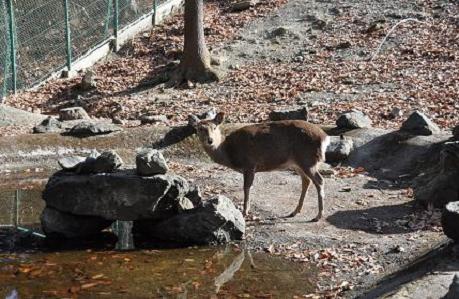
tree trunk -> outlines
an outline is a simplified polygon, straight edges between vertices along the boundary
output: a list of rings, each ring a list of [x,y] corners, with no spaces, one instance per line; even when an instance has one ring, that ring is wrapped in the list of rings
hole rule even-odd
[[[218,75],[211,69],[211,56],[206,46],[204,33],[203,16],[203,0],[185,0],[185,12],[184,16],[185,24],[185,35],[183,56],[179,66],[172,78],[175,83],[180,83],[184,81],[206,82],[218,80]]]

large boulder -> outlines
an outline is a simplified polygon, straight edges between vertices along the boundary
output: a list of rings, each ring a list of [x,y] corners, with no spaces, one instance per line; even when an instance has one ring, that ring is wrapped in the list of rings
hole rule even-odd
[[[77,124],[70,129],[66,134],[70,136],[81,137],[81,138],[86,137],[100,135],[109,134],[115,132],[122,131],[122,128],[112,124],[107,123],[93,122],[84,121]]]
[[[36,125],[33,129],[33,133],[54,133],[62,131],[62,123],[58,120],[50,116],[42,121],[40,124]]]
[[[85,162],[87,158],[79,156],[70,156],[68,157],[63,157],[58,160],[58,163],[60,167],[64,170],[69,171],[73,171],[77,170],[81,163]]]
[[[120,156],[114,151],[105,151],[100,154],[94,161],[90,167],[91,168],[89,172],[92,173],[105,173],[112,172],[118,169],[122,166],[123,162]]]
[[[329,145],[326,150],[326,161],[331,163],[335,162],[339,162],[347,159],[349,156],[354,147],[352,139],[348,138],[341,137],[335,136],[331,136],[331,141]]]
[[[63,170],[68,171],[74,172],[80,174],[103,173],[108,173],[113,172],[120,168],[123,164],[121,157],[114,151],[106,151],[100,154],[94,149],[88,157],[74,156],[64,157],[58,160],[58,164],[60,165]]]
[[[168,167],[166,161],[163,156],[162,153],[157,150],[151,149],[143,149],[137,154],[136,159],[136,169],[138,174],[144,176],[149,176],[159,174],[164,174],[168,171]]]
[[[218,196],[205,202],[199,207],[184,212],[161,222],[141,221],[135,223],[136,230],[157,239],[176,242],[186,244],[212,244],[225,243],[234,240],[239,240],[243,238],[245,231],[245,222],[242,214],[227,197],[222,196]]]
[[[337,119],[336,124],[338,128],[349,129],[370,128],[372,124],[371,119],[366,115],[362,112],[358,110],[352,110],[344,113]]]
[[[90,118],[86,111],[81,107],[72,107],[68,108],[60,109],[59,114],[59,120],[64,121],[72,120],[85,119],[90,119]]]
[[[459,201],[455,201],[447,204],[444,208],[442,212],[442,216],[441,221],[444,233],[450,238],[456,241],[459,241]]]
[[[272,111],[269,115],[269,119],[272,121],[291,120],[302,120],[307,121],[308,119],[308,115],[309,113],[307,107],[301,107],[296,109],[276,110]]]
[[[436,207],[443,208],[448,202],[459,201],[459,142],[446,142],[441,148],[439,161],[437,163],[434,167],[418,178],[415,185],[415,196],[416,200],[425,205],[433,204]]]
[[[405,131],[410,133],[414,135],[423,135],[427,136],[432,134],[439,133],[440,131],[439,127],[434,123],[425,115],[418,111],[414,111],[402,125],[400,129],[401,131]]]
[[[452,132],[453,134],[453,139],[459,141],[459,125],[458,124],[455,128],[454,127]]]
[[[180,211],[193,208],[194,204],[186,198],[190,191],[189,183],[181,177],[174,175],[160,175],[148,177],[137,176],[131,171],[108,173],[83,175],[64,172],[59,172],[50,178],[43,193],[43,198],[47,206],[60,211],[76,215],[95,216],[110,220],[123,220],[128,221],[142,219],[149,219],[158,220],[170,217]]]
[[[43,231],[48,237],[61,237],[70,238],[85,237],[99,233],[104,229],[111,225],[113,221],[104,219],[100,217],[75,215],[59,211],[50,207],[46,207],[43,211],[41,217],[41,223]]]
[[[456,273],[453,278],[453,280],[451,284],[450,285],[448,292],[443,298],[446,299],[455,299],[459,298],[459,274],[457,273]]]

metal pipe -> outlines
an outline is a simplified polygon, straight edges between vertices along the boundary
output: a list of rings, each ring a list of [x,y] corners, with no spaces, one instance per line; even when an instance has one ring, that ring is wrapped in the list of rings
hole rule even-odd
[[[114,0],[114,34],[117,44],[118,38],[119,20],[119,0]]]
[[[67,65],[68,71],[71,71],[72,63],[72,58],[71,37],[71,33],[69,11],[69,0],[64,0],[65,23],[65,31],[67,58]]]
[[[15,23],[14,9],[13,2],[15,0],[7,0],[8,2],[9,25],[10,43],[11,53],[11,57],[10,57],[12,65],[12,84],[13,92],[16,93],[17,89],[17,74],[16,53],[16,44]]]

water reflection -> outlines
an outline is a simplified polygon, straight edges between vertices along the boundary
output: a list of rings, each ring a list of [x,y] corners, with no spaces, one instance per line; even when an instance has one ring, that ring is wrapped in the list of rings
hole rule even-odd
[[[261,253],[253,253],[233,246],[221,247],[169,249],[155,250],[165,246],[151,240],[136,240],[138,244],[134,244],[134,238],[132,232],[133,222],[117,221],[111,226],[111,232],[105,232],[93,240],[75,240],[52,242],[45,238],[39,238],[30,231],[21,232],[16,228],[0,228],[0,298],[125,298],[198,298],[231,297],[289,298],[313,292],[317,270],[306,264],[300,265]],[[8,197],[0,197],[0,210],[2,204],[5,211],[18,211],[18,222],[36,231],[39,229],[39,217],[43,204],[40,191],[24,191],[19,196],[19,207],[15,208],[14,196],[18,194],[14,191],[4,192]],[[2,213],[4,221],[12,221],[15,219]]]
[[[9,262],[0,262],[0,298],[4,298],[16,289],[20,298],[60,298],[64,297],[101,298],[207,298],[217,295],[224,298],[243,297],[284,298],[303,295],[313,291],[316,271],[306,265],[300,265],[261,253],[252,253],[252,262],[248,253],[233,247],[224,248],[194,248],[167,250],[141,250],[125,252],[105,251],[74,251],[47,253],[39,253],[28,255],[26,260],[12,257]]]

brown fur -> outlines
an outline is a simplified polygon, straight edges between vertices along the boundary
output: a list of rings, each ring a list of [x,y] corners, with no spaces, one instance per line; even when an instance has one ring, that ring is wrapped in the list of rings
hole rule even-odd
[[[253,182],[254,174],[260,172],[288,169],[294,169],[302,178],[302,192],[298,206],[290,216],[294,216],[301,210],[304,198],[307,192],[311,180],[319,191],[319,213],[315,220],[319,220],[322,215],[324,194],[323,189],[323,180],[317,170],[317,164],[324,159],[325,148],[329,141],[327,134],[319,127],[304,121],[296,120],[268,122],[246,126],[231,132],[228,136],[224,137],[221,132],[219,126],[223,120],[223,113],[218,113],[215,119],[200,121],[196,119],[194,124],[201,142],[205,150],[214,161],[244,174],[244,214],[246,215],[249,209],[249,190]]]

